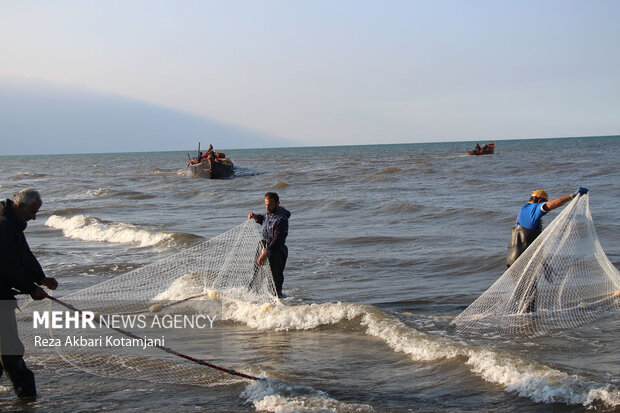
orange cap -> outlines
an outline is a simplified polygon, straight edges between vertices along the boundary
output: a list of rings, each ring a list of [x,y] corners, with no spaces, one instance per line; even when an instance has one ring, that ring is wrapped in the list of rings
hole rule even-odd
[[[531,196],[533,196],[545,199],[546,200],[550,199],[549,198],[547,192],[543,190],[534,190],[533,192],[532,190]]]

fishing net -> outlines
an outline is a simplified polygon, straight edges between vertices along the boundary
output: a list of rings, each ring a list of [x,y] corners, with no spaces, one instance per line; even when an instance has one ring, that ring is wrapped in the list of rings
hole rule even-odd
[[[497,281],[465,310],[453,320],[458,330],[475,332],[492,331],[508,334],[540,335],[553,330],[574,328],[610,316],[617,316],[620,310],[620,273],[606,256],[599,242],[589,208],[589,195],[576,197],[538,237]]]
[[[97,375],[162,382],[208,386],[233,382],[241,379],[226,369],[205,368],[201,362],[216,359],[223,363],[237,364],[236,360],[218,360],[222,355],[222,306],[250,303],[273,305],[278,301],[268,261],[264,266],[256,266],[256,260],[263,248],[256,224],[251,219],[242,224],[214,238],[174,255],[93,286],[62,297],[60,302],[50,300],[32,301],[25,304],[17,314],[19,329],[29,359],[33,362],[53,367],[73,366],[81,370]],[[68,310],[62,303],[67,303],[79,312]],[[192,355],[184,361],[178,355]]]

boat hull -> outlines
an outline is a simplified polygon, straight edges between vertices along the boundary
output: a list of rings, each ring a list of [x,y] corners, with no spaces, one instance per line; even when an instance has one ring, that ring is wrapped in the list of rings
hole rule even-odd
[[[208,160],[202,162],[198,164],[191,164],[188,166],[193,177],[198,178],[198,177],[208,179],[219,179],[230,178],[234,176],[234,167],[231,161],[225,158],[215,160],[212,166]]]
[[[495,144],[493,141],[492,143],[488,145],[486,149],[482,149],[478,151],[472,150],[466,152],[470,155],[483,155],[494,154]]]

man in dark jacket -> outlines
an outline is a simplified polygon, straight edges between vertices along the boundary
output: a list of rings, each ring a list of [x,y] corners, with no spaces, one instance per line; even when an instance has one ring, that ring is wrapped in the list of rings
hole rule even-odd
[[[284,277],[283,273],[286,263],[288,255],[288,249],[285,244],[288,233],[288,219],[292,213],[279,205],[279,197],[277,193],[273,192],[269,192],[265,194],[266,215],[250,213],[247,219],[253,219],[263,227],[263,241],[265,248],[257,259],[257,264],[263,266],[268,258],[272,274],[278,297],[282,297],[282,289]]]
[[[41,266],[30,249],[23,232],[27,226],[27,221],[36,219],[36,215],[42,204],[40,195],[36,190],[26,189],[16,193],[12,201],[8,199],[0,203],[0,362],[0,375],[4,372],[11,381],[16,395],[20,398],[31,398],[36,397],[36,389],[34,375],[26,366],[23,359],[24,347],[18,335],[15,313],[17,307],[15,294],[28,294],[35,300],[41,300],[47,297],[47,293],[38,285],[44,285],[52,290],[56,289],[58,282],[53,278],[46,277]]]

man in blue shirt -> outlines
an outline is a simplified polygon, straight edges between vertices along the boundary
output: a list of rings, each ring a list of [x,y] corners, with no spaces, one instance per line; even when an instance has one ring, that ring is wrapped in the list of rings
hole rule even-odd
[[[560,207],[578,195],[582,195],[587,193],[589,189],[580,187],[575,193],[550,200],[547,193],[542,190],[536,190],[532,192],[529,202],[522,207],[515,222],[508,248],[507,266],[510,267],[519,257],[534,241],[543,231],[542,217],[552,210]],[[519,314],[526,313],[531,313],[536,311],[537,277],[525,274],[515,273],[513,276],[516,284],[515,289],[518,296],[514,311]],[[543,262],[544,272],[548,269],[547,264]]]
[[[588,193],[588,188],[580,188],[575,193],[550,200],[547,193],[542,190],[538,190],[532,191],[529,202],[522,207],[515,222],[508,248],[507,266],[510,267],[517,259],[538,236],[542,232],[543,228],[542,217],[547,213],[552,210],[562,206],[577,196]]]

